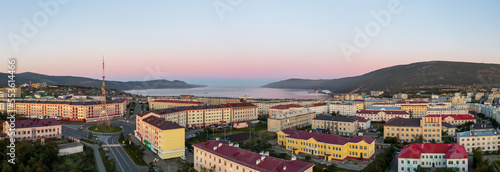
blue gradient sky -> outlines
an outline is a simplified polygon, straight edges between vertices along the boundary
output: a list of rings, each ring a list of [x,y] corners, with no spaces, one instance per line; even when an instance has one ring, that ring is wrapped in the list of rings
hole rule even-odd
[[[114,80],[176,79],[198,84],[229,84],[260,85],[273,81],[291,78],[334,78],[357,75],[385,67],[422,61],[441,60],[494,63],[500,63],[500,1],[430,1],[399,1],[402,11],[398,14],[393,14],[390,23],[381,29],[377,36],[370,38],[370,43],[358,53],[346,58],[339,47],[342,42],[352,44],[356,26],[363,30],[366,24],[375,20],[372,11],[387,10],[389,1],[350,1],[244,0],[223,15],[224,21],[219,17],[212,3],[217,2],[228,4],[226,0],[184,1],[72,1],[61,5],[58,11],[44,27],[38,27],[37,33],[15,51],[8,38],[9,32],[22,36],[23,17],[31,21],[34,15],[44,10],[38,3],[47,1],[27,1],[1,0],[0,5],[0,54],[3,58],[18,57],[18,72],[28,71],[52,75],[68,75],[89,77],[98,79],[101,74],[100,67],[101,56],[106,56],[107,78]],[[1,72],[7,72],[6,65],[0,65]]]

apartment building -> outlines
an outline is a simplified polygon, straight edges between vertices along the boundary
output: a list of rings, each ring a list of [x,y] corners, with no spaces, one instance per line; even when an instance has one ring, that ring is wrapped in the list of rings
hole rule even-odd
[[[349,116],[353,116],[356,114],[357,110],[357,106],[356,104],[348,103],[332,103],[334,104],[330,104],[329,107],[331,113],[335,113],[338,115]]]
[[[476,119],[471,115],[468,114],[464,115],[429,115],[426,117],[441,117],[443,122],[444,122],[457,126],[457,125],[461,125],[465,124],[469,122],[476,123]]]
[[[134,132],[136,138],[146,145],[152,152],[156,154],[162,159],[168,159],[173,158],[180,157],[185,155],[185,129],[181,126],[169,121],[166,121],[157,114],[153,113],[150,113],[143,116],[137,116],[136,129]]]
[[[386,100],[378,99],[369,99],[364,101],[364,105],[365,109],[370,107],[374,104],[383,103],[387,103]]]
[[[307,109],[301,109],[303,110],[292,111],[281,113],[268,118],[267,125],[268,123],[268,131],[273,132],[277,132],[287,128],[299,127],[310,126],[311,124],[312,119],[316,118],[316,113]]]
[[[172,108],[176,107],[191,106],[200,106],[204,104],[203,102],[195,101],[174,100],[152,100],[154,101],[149,101],[148,103],[151,110],[160,109]]]
[[[428,108],[429,109],[444,109],[451,108],[451,103],[449,102],[443,102],[439,103],[429,103]]]
[[[481,148],[483,152],[484,151],[497,151],[499,150],[500,140],[500,135],[497,130],[492,128],[488,125],[483,123],[477,123],[473,127],[472,126],[470,131],[466,131],[457,133],[457,137],[458,143],[466,148],[467,152],[472,153],[473,149]]]
[[[320,103],[316,103],[305,107],[306,108],[310,110],[310,111],[314,111],[317,114],[323,114],[328,113],[328,106],[326,104]]]
[[[412,118],[417,118],[422,117],[427,115],[428,104],[429,104],[428,102],[424,101],[401,101],[396,103],[396,106],[401,107],[401,109],[407,111],[411,114]]]
[[[418,137],[422,136],[424,143],[430,143],[434,139],[438,143],[443,142],[442,137],[442,132],[446,132],[450,135],[455,135],[456,129],[454,126],[445,122],[442,122],[441,117],[424,117],[422,118],[411,118],[413,119],[396,118],[388,121],[384,126],[384,139],[388,137],[398,137],[399,140],[406,142],[412,142]]]
[[[380,107],[387,108],[392,107],[396,107],[401,108],[394,103],[380,102],[382,103],[373,103],[371,107],[369,108]]]
[[[313,172],[314,163],[297,160],[293,156],[291,160],[285,160],[272,157],[269,156],[268,152],[255,153],[244,149],[239,148],[238,144],[227,143],[215,140],[211,141],[193,144],[194,150],[193,152],[194,156],[194,168],[198,171],[202,171],[202,169],[208,169],[215,168],[215,171],[220,172],[228,172],[232,171],[245,172],[276,172],[280,171],[307,172]]]
[[[233,122],[237,122],[254,120],[258,119],[258,106],[254,105],[250,103],[230,103],[226,104],[231,108],[231,121]]]
[[[304,107],[300,105],[296,104],[288,104],[284,105],[280,105],[274,106],[269,108],[269,117],[271,117],[277,114],[283,113],[286,112],[295,111],[304,109]]]
[[[463,108],[428,108],[427,111],[427,115],[453,115],[464,114],[468,114],[468,110]]]
[[[186,127],[198,127],[214,125],[221,125],[232,124],[232,122],[238,122],[258,119],[257,114],[257,106],[253,105],[250,103],[239,103],[237,104],[223,104],[219,105],[197,106],[178,107],[165,109],[160,109],[154,110],[139,114],[136,116],[143,116],[147,114],[153,113],[159,115],[162,119],[173,122],[181,126]]]
[[[358,122],[358,129],[367,129],[371,127],[371,120],[367,118],[363,117],[353,116],[349,118],[351,118],[356,119]]]
[[[62,137],[62,126],[57,120],[52,118],[46,119],[35,119],[19,120],[15,120],[14,125],[15,123],[15,130],[10,131],[10,124],[8,121],[4,121],[2,127],[3,125],[3,134],[10,135],[8,136],[17,140],[17,141],[22,140],[36,140],[44,138],[45,139],[54,139]]]
[[[14,108],[18,114],[31,118],[54,118],[58,120],[66,121],[83,122],[93,122],[97,121],[103,110],[102,102],[98,101],[88,102],[58,101],[39,101],[21,100],[17,100]],[[116,118],[123,115],[126,109],[126,102],[123,98],[119,100],[106,101],[106,109],[107,113],[110,118]]]
[[[255,101],[251,103],[257,106],[258,106],[258,113],[261,114],[268,114],[269,112],[269,108],[272,107],[280,105],[295,104],[297,104],[297,102],[293,101],[259,101],[257,102]]]
[[[423,168],[447,168],[456,170],[460,172],[468,172],[468,156],[463,146],[456,144],[440,144],[418,143],[413,144],[405,145],[398,155],[398,172],[416,171],[419,165]]]
[[[381,109],[383,110],[364,110],[357,112],[355,116],[362,117],[369,119],[372,121],[376,121],[378,122],[385,121],[389,121],[390,119],[397,118],[410,118],[410,113],[406,111],[392,110],[385,110]]]
[[[159,115],[162,119],[176,123],[181,126],[186,127],[198,127],[214,125],[223,125],[231,123],[231,108],[225,104],[219,105],[197,106],[180,107],[164,109],[159,109],[150,111],[143,113],[137,115],[136,121],[140,119],[139,117],[152,113]]]
[[[356,136],[358,128],[359,128],[357,119],[354,119],[349,117],[339,116],[334,116],[325,115],[321,116],[317,116],[316,118],[312,119],[312,129],[314,129],[320,131],[328,131],[333,134],[345,136]]]
[[[300,131],[290,128],[278,132],[278,144],[285,146],[286,150],[292,151],[293,154],[308,154],[322,157],[328,161],[332,160],[344,162],[348,159],[368,161],[374,158],[375,148],[375,139],[370,137],[360,136],[352,138],[347,138],[339,135],[327,134],[304,131]]]

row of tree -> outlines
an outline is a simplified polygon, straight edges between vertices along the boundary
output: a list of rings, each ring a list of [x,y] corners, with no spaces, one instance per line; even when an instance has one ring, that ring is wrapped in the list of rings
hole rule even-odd
[[[15,164],[8,163],[8,160],[12,158],[6,153],[11,152],[11,149],[7,147],[11,142],[6,139],[1,141],[0,142],[0,159],[2,160],[1,169],[2,172],[7,172],[18,171],[29,172],[34,171],[39,172],[50,171],[54,171],[55,165],[59,161],[57,144],[53,141],[49,141],[43,144],[38,142],[24,141],[16,142],[14,150],[15,150]]]

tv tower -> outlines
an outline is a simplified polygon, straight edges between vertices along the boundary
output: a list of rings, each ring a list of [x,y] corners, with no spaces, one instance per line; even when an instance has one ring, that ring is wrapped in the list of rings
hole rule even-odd
[[[97,129],[103,122],[104,126],[106,123],[108,127],[111,128],[111,127],[108,114],[107,113],[106,97],[105,86],[105,82],[104,65],[104,57],[102,58],[103,62],[102,64],[103,70],[103,77],[102,75],[103,80],[101,89],[102,95],[102,111],[99,118],[97,125]]]

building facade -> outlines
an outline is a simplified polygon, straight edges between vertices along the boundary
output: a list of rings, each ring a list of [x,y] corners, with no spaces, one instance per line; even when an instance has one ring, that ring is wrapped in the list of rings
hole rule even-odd
[[[304,109],[304,107],[300,105],[296,104],[288,104],[284,105],[280,105],[274,106],[269,108],[269,117],[271,117],[277,114],[283,113],[286,112],[295,111]]]
[[[429,104],[428,102],[424,101],[401,101],[396,103],[396,106],[401,107],[401,109],[407,111],[411,114],[412,118],[417,118],[422,117],[427,115],[428,104]]]
[[[465,124],[469,122],[476,123],[476,119],[471,115],[465,114],[467,115],[429,115],[426,117],[441,117],[443,122],[444,122],[457,126],[457,125],[461,125]]]
[[[268,131],[273,132],[277,132],[287,128],[300,127],[310,126],[311,124],[312,119],[316,118],[316,113],[307,109],[302,109],[304,110],[293,111],[281,113],[268,118],[267,125],[268,123]]]
[[[479,123],[473,126],[470,131],[466,131],[457,133],[457,143],[465,147],[467,151],[467,152],[471,153],[475,150],[473,149],[481,148],[482,151],[498,151],[499,149],[500,135],[497,130],[493,129],[489,125],[481,123]]]
[[[37,119],[17,120],[14,122],[15,126],[15,130],[10,131],[10,124],[8,121],[4,121],[2,127],[3,125],[3,134],[7,134],[9,137],[14,138],[18,141],[21,140],[36,140],[44,138],[45,139],[56,139],[62,137],[62,126],[57,120],[52,118],[46,119]]]
[[[190,106],[199,106],[204,104],[203,102],[195,101],[174,100],[155,100],[153,101],[149,101],[148,103],[151,110],[160,109],[164,109],[177,107]]]
[[[314,129],[320,131],[328,131],[328,132],[336,135],[349,136],[356,136],[357,134],[358,128],[359,128],[357,119],[354,119],[349,117],[339,116],[334,116],[325,115],[321,116],[317,116],[316,118],[312,119],[312,129]]]
[[[357,110],[357,106],[356,104],[348,103],[332,103],[334,104],[330,104],[329,107],[331,113],[335,113],[338,115],[349,116],[353,116],[356,114]]]
[[[215,141],[211,141],[193,144],[194,150],[193,149],[194,159],[194,168],[198,171],[202,171],[202,169],[210,169],[214,168],[216,172],[228,172],[232,171],[245,172],[276,172],[280,171],[307,172],[313,172],[314,163],[297,160],[293,156],[291,160],[286,160],[270,157],[268,153],[256,153],[243,149],[239,148],[238,144],[227,143],[216,140]]]
[[[372,120],[370,121],[375,121],[379,122],[384,121],[388,121],[394,118],[410,118],[410,113],[406,111],[392,110],[363,110],[356,113],[356,116],[361,117],[362,117]]]
[[[439,143],[443,142],[442,136],[442,132],[445,132],[449,135],[455,135],[456,129],[453,125],[443,122],[442,123],[441,117],[425,117],[421,118],[411,118],[413,119],[396,118],[388,121],[384,126],[384,139],[388,137],[396,137],[402,142],[413,142],[416,138],[422,137],[424,143],[429,143],[433,140]]]
[[[152,152],[156,154],[162,159],[167,159],[184,156],[185,154],[185,129],[181,126],[169,121],[166,121],[158,115],[153,113],[148,114],[143,116],[137,116],[136,125],[136,130],[134,131],[135,137],[147,146]]]
[[[235,122],[246,121],[254,120],[258,119],[258,106],[254,105],[250,103],[233,103],[231,104],[227,104],[231,109],[231,122]]]
[[[467,114],[470,112],[466,109],[462,108],[428,108],[427,113],[427,115],[456,115],[463,114]]]
[[[367,118],[355,116],[350,117],[357,120],[358,120],[358,128],[361,129],[367,129],[371,127],[371,120]]]
[[[325,104],[320,103],[316,103],[309,106],[307,106],[305,107],[311,111],[313,111],[317,114],[323,114],[328,113],[328,106]]]
[[[413,144],[405,145],[398,155],[398,172],[416,171],[419,165],[423,168],[451,168],[452,170],[456,170],[460,172],[468,172],[468,156],[463,146],[456,144],[438,144],[418,143]]]
[[[59,120],[65,121],[84,122],[92,122],[97,121],[103,110],[102,102],[83,102],[61,101],[38,101],[20,100],[15,102],[15,107],[16,113],[26,117],[33,118],[53,118]],[[114,100],[112,101],[106,102],[106,107],[107,113],[110,118],[116,118],[124,115],[126,105],[125,100]]]
[[[327,134],[304,131],[300,131],[290,128],[278,132],[278,144],[285,146],[286,150],[290,151],[294,154],[307,154],[319,156],[328,161],[332,160],[345,162],[348,159],[367,161],[373,159],[375,151],[375,139],[373,138],[363,136],[359,136],[352,138],[347,138],[339,135]]]

